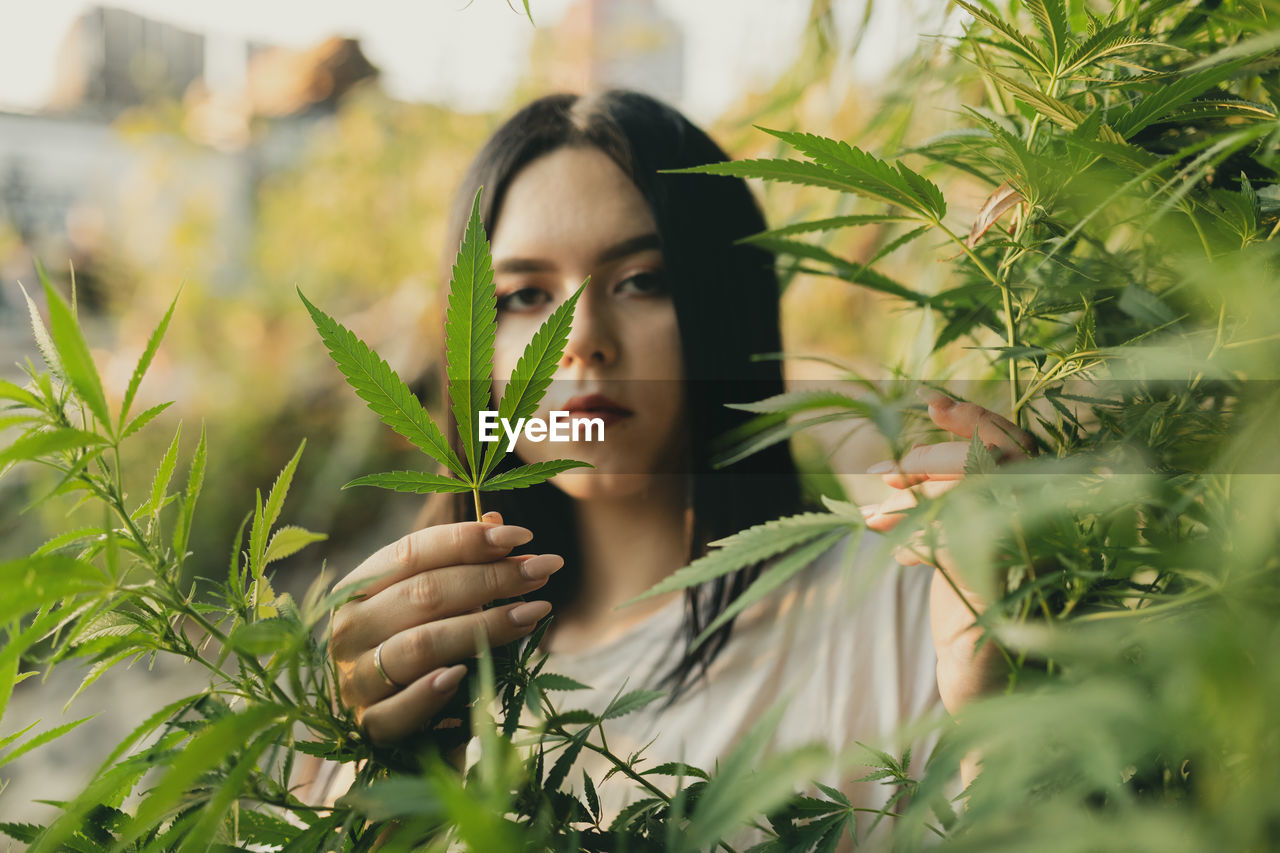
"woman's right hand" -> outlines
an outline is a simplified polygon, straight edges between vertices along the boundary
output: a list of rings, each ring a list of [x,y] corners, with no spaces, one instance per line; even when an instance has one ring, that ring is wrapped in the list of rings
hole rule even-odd
[[[530,541],[532,534],[527,528],[503,525],[501,515],[490,511],[482,521],[437,525],[418,530],[380,549],[349,574],[339,586],[362,584],[357,598],[341,606],[333,616],[330,653],[337,666],[340,697],[375,744],[392,744],[425,727],[453,695],[467,670],[462,662],[478,653],[475,630],[483,629],[492,648],[525,636],[552,608],[547,601],[529,601],[486,610],[480,608],[496,599],[520,596],[541,588],[564,561],[552,554],[507,556],[512,548]],[[373,656],[381,643],[380,662],[389,682],[379,673]]]

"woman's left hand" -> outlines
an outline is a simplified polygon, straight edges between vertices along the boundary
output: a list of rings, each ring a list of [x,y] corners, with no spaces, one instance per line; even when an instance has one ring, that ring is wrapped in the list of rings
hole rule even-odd
[[[1000,462],[1028,458],[1036,452],[1035,438],[1008,420],[976,404],[960,402],[931,389],[921,389],[921,396],[927,401],[929,416],[938,427],[964,440],[917,446],[896,462],[883,462],[868,469],[868,473],[878,474],[896,492],[882,503],[861,507],[868,528],[881,532],[890,531],[906,517],[903,512],[917,504],[917,496],[935,497],[954,487],[964,476],[965,462],[974,432]],[[936,568],[932,584],[930,621],[938,659],[938,684],[943,701],[949,712],[955,712],[965,703],[988,688],[998,679],[1002,663],[994,644],[988,643],[975,653],[975,645],[982,631],[974,622],[974,611],[980,614],[987,604],[961,583],[944,542],[926,548],[924,534],[920,533],[895,550],[895,558],[902,564],[926,563]]]

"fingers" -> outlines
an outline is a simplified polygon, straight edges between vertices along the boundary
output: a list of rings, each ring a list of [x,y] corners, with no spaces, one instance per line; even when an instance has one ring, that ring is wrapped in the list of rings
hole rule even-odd
[[[915,447],[906,453],[896,464],[891,461],[882,462],[868,468],[868,473],[881,474],[884,482],[893,488],[904,489],[927,480],[958,480],[964,478],[964,468],[969,448],[968,442],[945,442]]]
[[[518,603],[438,620],[410,628],[393,635],[382,644],[381,663],[386,675],[398,685],[411,685],[433,670],[458,663],[478,653],[476,630],[483,631],[491,647],[507,644],[530,632],[551,609],[549,601],[517,602]],[[384,699],[397,690],[383,680],[374,663],[374,648],[352,659],[338,659],[339,688],[344,703],[350,707],[367,706]]]
[[[954,573],[954,566],[949,549],[944,544],[936,543],[930,546],[923,531],[916,531],[904,544],[894,549],[893,555],[896,562],[905,566],[921,564],[926,564],[950,572]]]
[[[421,729],[442,710],[467,673],[467,666],[459,664],[451,667],[435,669],[397,692],[357,713],[357,721],[375,744],[383,745],[396,742]]]
[[[860,507],[867,527],[878,532],[888,532],[906,517],[903,513],[918,504],[917,494],[931,499],[938,497],[958,485],[959,479],[937,480],[931,480],[892,494],[884,501],[878,504],[870,504]]]
[[[1020,457],[1034,454],[1036,449],[1035,438],[1007,419],[977,404],[957,401],[935,390],[921,387],[919,394],[926,401],[931,419],[941,428],[966,439],[971,438],[976,430],[980,441],[989,446],[994,445],[1006,453]]]
[[[504,557],[512,548],[529,542],[534,534],[524,527],[476,522],[461,522],[431,526],[415,531],[384,547],[367,559],[341,582],[340,587],[351,587],[361,596],[367,598],[411,576],[421,572],[450,565],[487,563]]]
[[[406,629],[429,622],[477,610],[496,599],[517,597],[534,591],[546,584],[549,577],[565,565],[563,558],[553,554],[515,556],[479,565],[456,565],[421,572],[403,580],[364,600],[351,602],[341,608],[341,623],[336,615],[332,644],[338,657],[344,657],[351,650],[367,649]]]

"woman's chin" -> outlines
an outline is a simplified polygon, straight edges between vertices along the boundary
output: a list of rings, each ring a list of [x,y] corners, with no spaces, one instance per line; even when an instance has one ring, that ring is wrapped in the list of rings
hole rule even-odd
[[[555,475],[550,481],[564,493],[577,500],[594,500],[632,497],[657,489],[665,490],[675,481],[683,481],[683,475],[626,472],[592,469],[576,469]]]

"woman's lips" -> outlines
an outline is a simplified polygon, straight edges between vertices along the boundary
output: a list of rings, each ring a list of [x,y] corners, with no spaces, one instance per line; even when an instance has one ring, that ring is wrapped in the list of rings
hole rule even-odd
[[[633,412],[621,404],[602,394],[592,394],[581,396],[573,397],[564,404],[564,410],[569,412],[572,418],[599,418],[606,426],[632,416]]]

